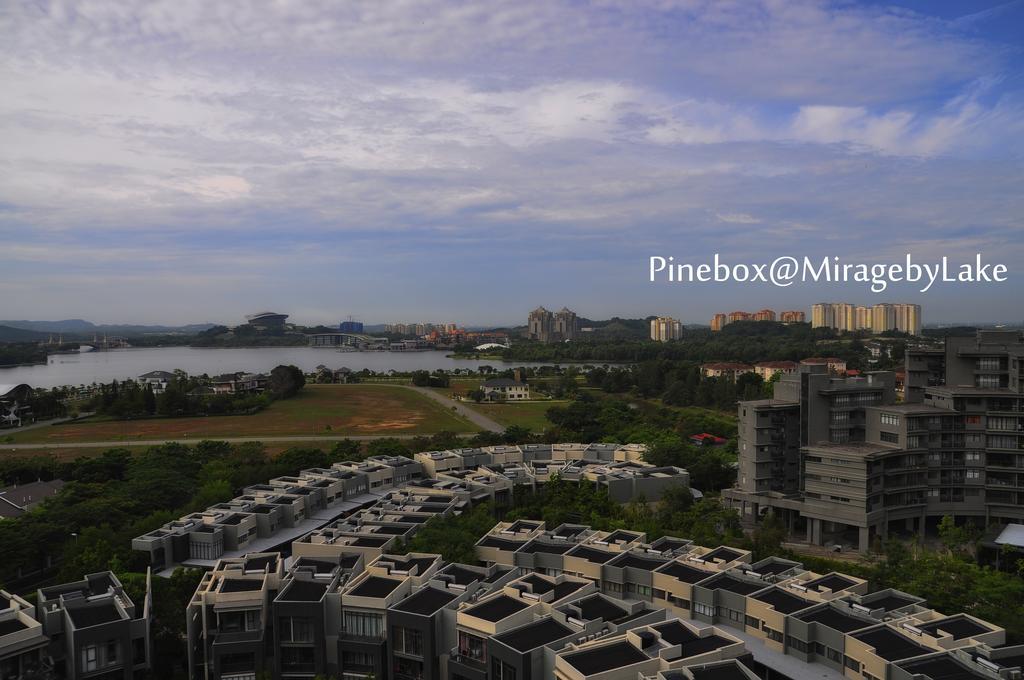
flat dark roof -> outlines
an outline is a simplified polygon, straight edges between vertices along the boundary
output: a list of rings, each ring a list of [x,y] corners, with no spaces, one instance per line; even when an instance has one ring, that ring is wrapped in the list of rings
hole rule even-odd
[[[771,605],[777,611],[784,614],[791,614],[814,605],[815,603],[809,600],[791,594],[786,591],[779,588],[774,588],[753,596],[753,598]]]
[[[365,535],[357,537],[352,543],[353,546],[368,547],[380,547],[392,539],[388,538],[384,538],[373,536],[368,536]]]
[[[495,639],[520,652],[525,652],[561,639],[573,634],[572,630],[554,619],[549,617],[496,636]]]
[[[278,559],[278,555],[263,555],[263,556],[247,558],[243,567],[247,570],[263,570],[269,566],[272,568],[276,567]]]
[[[600,550],[585,546],[578,545],[566,554],[568,555],[581,558],[593,563],[603,564],[616,556],[616,553]]]
[[[900,666],[905,670],[916,675],[921,674],[932,680],[973,680],[977,678],[989,678],[989,676],[979,674],[955,661],[947,655],[939,657],[906,663]]]
[[[738,559],[742,554],[742,553],[734,549],[725,546],[721,546],[702,556],[701,557],[706,560],[721,559],[727,561],[732,561]]]
[[[482,547],[491,547],[509,551],[515,551],[524,545],[524,541],[514,541],[496,537],[494,536],[486,536],[477,544]]]
[[[436,556],[404,559],[389,555],[384,555],[380,561],[387,562],[391,562],[396,570],[411,571],[414,566],[418,569],[418,575],[424,574],[437,560]]]
[[[762,574],[780,574],[793,568],[798,565],[775,561],[773,560],[753,567],[753,571]]]
[[[562,658],[585,676],[596,674],[648,660],[648,656],[628,642],[623,641],[568,654]]]
[[[891,593],[883,597],[866,601],[863,605],[873,609],[880,608],[889,611],[902,608],[917,602],[919,600]]]
[[[111,601],[97,605],[92,605],[84,607],[77,607],[68,609],[69,616],[77,628],[84,628],[121,620],[121,618],[115,606]]]
[[[233,579],[230,578],[222,580],[222,584],[220,588],[220,592],[248,592],[261,590],[263,585],[263,581],[258,579]]]
[[[958,614],[917,626],[932,635],[937,636],[940,630],[950,634],[957,640],[992,631],[992,628],[978,623],[968,618],[962,614]]]
[[[462,567],[457,564],[451,564],[440,571],[439,573],[451,576],[456,584],[461,585],[468,585],[475,581],[481,581],[485,580],[486,575],[476,571]]]
[[[848,633],[874,624],[874,622],[864,620],[846,613],[831,606],[825,606],[820,609],[795,615],[797,619],[808,623],[818,623],[843,633]]]
[[[627,615],[628,611],[620,607],[610,600],[600,595],[594,595],[572,603],[579,608],[584,619],[589,620],[601,619],[607,621],[615,621]]]
[[[936,651],[917,644],[900,634],[887,627],[882,627],[877,629],[855,634],[851,636],[860,640],[875,649],[876,655],[888,661],[897,661]]]
[[[491,622],[499,621],[529,606],[521,600],[502,594],[480,603],[466,610],[466,614]]]
[[[550,543],[544,542],[534,539],[529,542],[518,551],[521,553],[540,553],[563,554],[574,546],[570,543]]]
[[[668,560],[661,558],[648,557],[640,556],[632,552],[628,552],[618,556],[609,563],[609,566],[614,566],[623,568],[627,567],[647,571],[652,571]]]
[[[671,644],[681,646],[681,658],[685,658],[699,655],[734,643],[732,641],[719,635],[712,634],[702,638],[692,632],[677,620],[673,620],[662,624],[651,626],[654,630],[658,631],[662,638]]]
[[[689,669],[693,676],[694,680],[748,680],[748,676],[741,670],[737,662],[734,662],[727,665],[716,666],[711,668],[694,666]]]
[[[395,590],[401,582],[400,580],[376,576],[369,576],[352,590],[346,593],[353,596],[381,598],[385,597]]]
[[[712,572],[700,569],[678,562],[672,562],[668,566],[660,568],[659,572],[671,575],[680,581],[691,584],[695,583],[711,576],[717,572]]]
[[[278,599],[286,601],[296,601],[319,602],[323,597],[327,589],[327,583],[295,579],[284,591]]]
[[[456,594],[430,587],[426,587],[391,608],[421,615],[429,615],[443,607],[456,598]]]
[[[813,580],[804,584],[807,588],[827,588],[834,592],[844,590],[857,584],[854,580],[848,578],[835,573],[831,573]]]
[[[708,589],[715,590],[720,589],[743,595],[747,595],[767,587],[765,583],[752,583],[746,582],[724,573],[721,573],[700,586]]]
[[[18,618],[14,618],[6,621],[0,621],[0,636],[7,635],[24,629],[28,627]]]

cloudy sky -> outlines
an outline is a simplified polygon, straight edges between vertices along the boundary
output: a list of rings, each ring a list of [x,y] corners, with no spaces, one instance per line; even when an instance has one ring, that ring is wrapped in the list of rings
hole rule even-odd
[[[287,312],[298,322],[452,320],[470,324],[523,323],[529,308],[569,306],[588,318],[666,314],[705,324],[715,310],[805,307],[820,300],[921,302],[926,322],[1023,318],[1020,296],[1024,255],[1024,2],[905,0],[900,3],[692,0],[633,0],[257,2],[193,0],[9,1],[0,10],[0,318],[84,318],[99,322],[238,322],[243,314],[266,308]],[[967,259],[979,252],[1010,267],[1009,282],[985,286],[897,287],[879,295],[858,286],[668,286],[647,282],[647,257],[660,254],[700,263],[717,252],[737,262],[806,255],[872,262],[904,257]]]

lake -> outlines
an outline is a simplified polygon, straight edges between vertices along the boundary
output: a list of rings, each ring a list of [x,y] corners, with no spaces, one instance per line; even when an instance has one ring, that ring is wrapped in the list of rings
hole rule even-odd
[[[501,366],[534,366],[543,364],[528,362],[504,363],[494,360],[451,359],[442,351],[388,352],[340,352],[327,348],[293,347],[243,348],[209,348],[169,347],[165,348],[141,348],[70,354],[50,355],[47,364],[0,368],[0,384],[26,383],[33,387],[48,387],[108,382],[133,378],[150,371],[181,369],[192,375],[205,373],[211,375],[243,371],[267,373],[277,365],[292,364],[309,373],[321,364],[331,368],[347,367],[355,371],[366,369],[377,371],[395,370],[404,372],[422,369],[429,370],[463,368],[475,369],[482,365]]]

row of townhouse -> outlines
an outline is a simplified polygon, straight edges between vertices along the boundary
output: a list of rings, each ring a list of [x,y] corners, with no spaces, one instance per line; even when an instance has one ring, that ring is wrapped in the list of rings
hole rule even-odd
[[[604,533],[579,525],[563,525],[549,531],[541,522],[519,522],[498,524],[477,543],[477,557],[486,565],[511,567],[523,572],[558,579],[582,579],[604,597],[619,598],[657,610],[699,627],[723,625],[746,644],[753,660],[744,664],[759,677],[822,678],[884,680],[1012,679],[1022,677],[1024,646],[1007,646],[1005,630],[966,614],[945,615],[929,608],[922,598],[889,589],[871,593],[865,580],[840,573],[817,574],[792,561],[771,557],[751,563],[751,552],[724,546],[709,548],[667,536],[649,544],[643,534],[619,530]],[[654,675],[637,654],[627,653],[622,640],[584,643],[581,649],[617,646],[617,653],[595,652],[607,662],[586,672],[572,673],[563,661],[553,669],[555,678],[622,680]]]
[[[334,559],[293,557],[287,569],[280,553],[263,553],[222,560],[204,577],[188,606],[187,621],[190,675],[193,679],[248,680],[258,677],[293,678],[323,676],[351,679],[433,680],[443,678],[573,678],[593,678],[620,667],[648,675],[700,666],[686,675],[662,676],[700,678],[705,669],[745,669],[731,661],[753,662],[741,639],[717,628],[681,621],[662,609],[605,595],[588,579],[564,575],[553,577],[497,565],[485,567],[443,562],[439,556],[427,554],[381,555],[368,561],[363,554],[347,553]],[[590,643],[608,640],[612,648]]]
[[[643,445],[593,444],[540,444],[421,452],[410,458],[399,456],[377,456],[361,462],[337,462],[329,468],[314,468],[246,487],[239,497],[184,516],[132,540],[132,549],[147,553],[153,571],[167,576],[177,565],[210,569],[221,558],[239,557],[247,553],[277,551],[301,538],[302,549],[343,540],[358,541],[375,550],[385,537],[345,537],[345,529],[338,529],[354,518],[402,512],[409,516],[420,515],[420,524],[433,515],[460,512],[471,504],[489,501],[500,507],[510,505],[516,484],[534,488],[551,480],[554,475],[606,488],[613,499],[622,503],[641,496],[656,502],[666,487],[689,484],[689,474],[680,468],[652,466],[643,461]]]
[[[701,376],[707,378],[727,378],[734,381],[741,375],[751,373],[759,375],[765,382],[770,381],[775,374],[790,375],[798,372],[801,366],[824,366],[828,373],[835,375],[843,375],[847,373],[846,360],[834,357],[813,357],[804,359],[799,362],[789,361],[765,361],[756,363],[752,365],[735,362],[718,362],[706,363],[701,366]]]
[[[668,536],[649,543],[643,533],[620,530],[609,532],[568,524],[549,529],[541,522],[519,520],[497,524],[478,544],[479,565],[445,563],[438,555],[361,550],[350,542],[337,543],[333,553],[306,554],[297,548],[289,558],[277,553],[258,553],[219,561],[200,584],[187,609],[190,677],[194,680],[252,680],[257,677],[294,678],[333,677],[345,680],[640,680],[753,680],[757,678],[903,680],[1010,680],[1020,677],[1024,646],[1007,646],[1004,630],[966,614],[947,616],[928,608],[923,599],[890,589],[870,593],[866,581],[840,573],[816,574],[797,562],[772,557],[752,563],[750,552],[725,546],[710,548]],[[348,527],[349,535],[378,536],[381,525],[363,517],[364,524]],[[397,514],[386,525],[397,528],[403,523]]]
[[[150,668],[150,647],[151,599],[148,574],[144,602],[136,606],[112,572],[89,574],[81,581],[37,589],[35,605],[22,598],[0,589],[0,679],[39,678],[53,677],[68,680],[83,678],[102,680],[130,680],[143,674]]]

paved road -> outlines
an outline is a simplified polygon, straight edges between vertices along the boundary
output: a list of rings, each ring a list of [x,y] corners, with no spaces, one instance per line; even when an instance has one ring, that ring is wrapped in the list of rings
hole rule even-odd
[[[496,432],[503,432],[506,427],[488,417],[455,401],[443,394],[429,388],[405,385],[407,388],[414,390],[439,403],[446,408],[450,408],[454,407],[456,413],[466,418],[479,427],[485,430]]]
[[[200,436],[188,438],[145,440],[123,440],[91,442],[0,444],[0,451],[91,448],[110,448],[128,446],[153,446],[171,442],[178,443],[192,444],[205,439],[235,443],[258,441],[266,443],[295,442],[329,442],[343,439],[370,440],[388,437],[403,439],[410,439],[419,435],[398,435],[392,434],[370,435],[347,435],[340,433],[332,435],[303,435],[281,436],[257,435],[246,437],[232,437]],[[427,388],[405,385],[407,389],[414,390],[437,402],[445,408],[454,408],[457,413],[482,429],[497,432],[503,432],[505,427],[493,420],[451,399],[445,395]],[[51,420],[20,428],[18,431],[55,424],[60,420]],[[476,433],[466,433],[460,436],[471,437]]]

